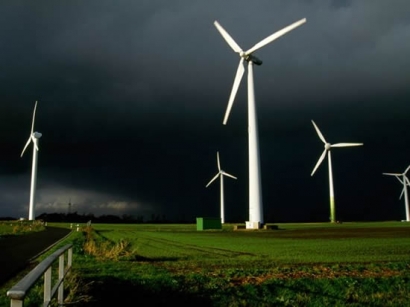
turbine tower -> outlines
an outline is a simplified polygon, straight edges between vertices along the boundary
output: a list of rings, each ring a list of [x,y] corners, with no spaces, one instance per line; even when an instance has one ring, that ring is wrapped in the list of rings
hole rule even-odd
[[[258,136],[257,117],[255,102],[253,70],[253,64],[261,65],[262,61],[253,55],[254,52],[282,36],[290,31],[306,22],[306,19],[304,18],[278,31],[259,42],[247,51],[243,51],[239,46],[220,24],[216,20],[214,23],[217,29],[229,45],[240,57],[239,65],[236,74],[224,118],[223,124],[226,125],[234,100],[245,70],[244,65],[245,60],[248,65],[248,78],[247,82],[248,90],[248,143],[249,165],[249,220],[246,224],[246,228],[258,228],[264,224],[260,166]]]
[[[219,177],[220,177],[220,207],[221,223],[225,223],[224,202],[224,191],[223,176],[227,176],[233,178],[233,179],[237,179],[236,177],[232,175],[227,173],[221,169],[220,164],[219,156],[219,152],[217,152],[217,160],[218,172],[211,180],[206,186],[207,187],[215,180]]]
[[[330,220],[332,223],[336,222],[335,201],[334,196],[333,179],[332,168],[331,157],[331,153],[330,149],[336,147],[341,147],[362,146],[364,143],[343,143],[331,144],[327,142],[317,126],[313,120],[312,121],[313,125],[319,137],[324,144],[325,149],[324,150],[311,174],[312,177],[319,166],[325,158],[327,152],[328,158],[329,183],[330,197]]]
[[[398,199],[401,199],[404,193],[405,203],[406,221],[409,222],[410,222],[410,211],[408,197],[408,193],[407,186],[410,185],[410,182],[406,175],[406,174],[410,168],[410,164],[403,173],[382,173],[385,175],[395,176],[400,182],[402,185],[403,183],[403,189],[400,195],[400,198]],[[402,179],[399,178],[402,177]]]
[[[42,135],[42,134],[38,132],[34,132],[34,127],[35,117],[37,105],[37,100],[35,103],[33,114],[31,130],[30,135],[27,142],[22,151],[21,156],[22,157],[26,149],[32,140],[33,144],[33,158],[32,163],[31,186],[30,195],[29,216],[29,220],[35,220],[35,208],[36,192],[37,170],[38,150],[39,150],[38,146],[38,142]]]

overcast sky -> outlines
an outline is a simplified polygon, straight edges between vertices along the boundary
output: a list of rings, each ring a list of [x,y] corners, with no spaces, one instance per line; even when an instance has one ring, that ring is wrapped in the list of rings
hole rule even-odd
[[[383,172],[403,172],[410,163],[410,132],[408,121],[410,106],[410,4],[409,0],[335,1],[242,1],[149,0],[131,1],[35,1],[3,0],[0,4],[0,136],[2,146],[0,164],[0,216],[27,217],[30,189],[32,146],[20,157],[21,152],[29,136],[34,103],[38,100],[35,130],[44,134],[39,142],[36,216],[42,213],[68,212],[68,203],[80,214],[144,215],[148,220],[154,212],[170,219],[219,216],[219,181],[204,187],[217,172],[216,151],[220,152],[222,168],[239,179],[225,178],[226,221],[243,222],[248,219],[248,154],[246,73],[243,79],[227,125],[222,122],[239,59],[212,24],[216,19],[244,50],[291,23],[306,17],[306,23],[256,52],[263,64],[254,68],[256,105],[258,112],[263,199],[265,222],[329,221],[328,165],[325,159],[314,175],[310,175],[323,150],[323,145],[310,120],[315,121],[329,143],[362,142],[365,146],[332,149],[332,156],[337,218],[343,220],[400,220],[405,218],[404,199],[399,199],[402,187],[394,177],[382,176]]]

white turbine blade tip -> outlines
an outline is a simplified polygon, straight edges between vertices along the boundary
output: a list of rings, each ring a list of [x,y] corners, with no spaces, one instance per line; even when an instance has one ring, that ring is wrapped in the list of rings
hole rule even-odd
[[[217,29],[225,40],[234,51],[234,52],[238,53],[242,52],[242,50],[239,46],[234,40],[228,33],[219,23],[218,21],[214,21],[214,25],[215,25]]]
[[[37,100],[35,103],[33,114],[32,122],[31,133],[33,133],[34,129],[34,125],[36,112],[37,104]]]
[[[304,18],[274,33],[261,41],[252,47],[252,48],[244,53],[248,55],[263,47],[268,44],[282,36],[292,30],[306,22],[306,18]]]
[[[239,63],[238,68],[235,77],[233,85],[229,99],[228,103],[223,122],[224,126],[227,123],[231,109],[233,105],[238,89],[243,76],[245,70],[243,66],[244,59],[242,57]]]
[[[228,173],[224,172],[223,173],[223,174],[234,179],[236,179],[238,178]]]
[[[311,174],[311,176],[313,176],[315,172],[318,168],[324,159],[326,155],[327,151],[326,148],[321,155],[313,170]]]
[[[21,156],[22,157],[31,140],[31,138],[30,136],[22,151]]]
[[[209,182],[206,186],[207,187],[215,180],[217,179],[220,174],[219,173],[215,175]]]
[[[331,147],[346,147],[361,146],[364,144],[362,143],[335,143],[337,144],[332,144]]]
[[[322,142],[326,144],[327,142],[324,137],[322,133],[321,132],[318,127],[313,120],[311,120],[314,127],[319,137],[322,141]]]

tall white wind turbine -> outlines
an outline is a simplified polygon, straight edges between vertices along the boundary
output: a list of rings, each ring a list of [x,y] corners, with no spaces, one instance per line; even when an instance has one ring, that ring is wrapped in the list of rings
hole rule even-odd
[[[260,167],[259,152],[257,118],[254,89],[253,68],[253,64],[261,65],[262,61],[253,55],[254,52],[282,36],[292,30],[306,22],[306,19],[304,18],[278,31],[259,42],[247,51],[243,51],[239,46],[220,24],[216,20],[214,23],[217,29],[229,45],[240,57],[239,65],[236,73],[223,122],[225,126],[244,72],[244,61],[248,62],[248,79],[247,83],[248,89],[248,141],[249,163],[249,222],[246,223],[246,228],[258,228],[264,223],[261,184]]]
[[[223,176],[227,176],[233,178],[233,179],[237,179],[237,177],[227,173],[221,169],[219,157],[219,152],[217,152],[217,160],[218,172],[211,180],[206,186],[207,187],[215,180],[219,177],[220,177],[220,207],[221,223],[225,223],[225,219],[224,200],[224,191]]]
[[[404,193],[405,203],[406,221],[409,222],[410,222],[410,210],[409,206],[408,193],[407,186],[410,185],[410,182],[406,174],[409,170],[410,168],[410,164],[403,173],[382,173],[385,175],[395,176],[400,182],[402,185],[403,183],[403,189],[400,195],[400,200],[402,197]],[[399,178],[402,177],[402,179]]]
[[[37,170],[38,150],[39,150],[38,146],[38,142],[42,134],[38,132],[34,132],[34,127],[35,117],[37,105],[37,100],[35,103],[33,114],[31,130],[30,135],[27,142],[22,151],[21,156],[22,157],[26,149],[31,142],[33,142],[33,156],[32,165],[31,186],[30,195],[29,216],[29,220],[35,220],[35,208],[36,192]]]
[[[335,201],[334,196],[333,179],[332,168],[331,157],[331,153],[330,149],[336,147],[341,147],[362,146],[364,143],[343,143],[331,144],[327,142],[317,126],[313,120],[312,121],[313,125],[319,137],[324,144],[324,150],[313,170],[311,174],[312,177],[319,166],[325,158],[326,154],[328,155],[328,163],[329,179],[330,201],[330,220],[332,223],[336,222]]]

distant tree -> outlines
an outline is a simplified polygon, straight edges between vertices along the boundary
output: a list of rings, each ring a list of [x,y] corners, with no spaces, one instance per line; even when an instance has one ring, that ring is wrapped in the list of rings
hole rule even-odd
[[[121,218],[119,216],[113,215],[103,215],[96,219],[100,222],[105,223],[119,223],[121,222]]]

